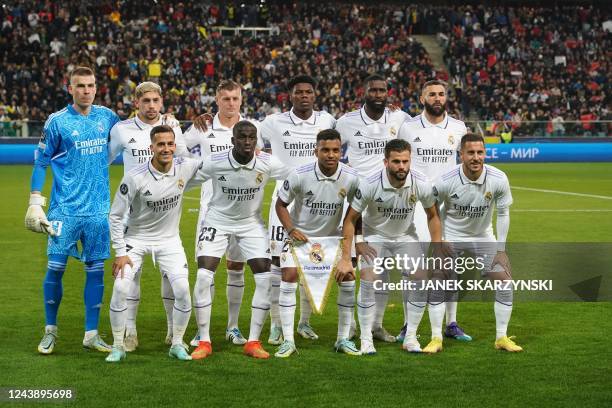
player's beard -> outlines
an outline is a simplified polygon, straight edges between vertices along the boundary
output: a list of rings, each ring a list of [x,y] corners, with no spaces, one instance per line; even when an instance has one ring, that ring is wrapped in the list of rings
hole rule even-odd
[[[384,112],[386,105],[386,99],[379,103],[380,102],[374,99],[370,99],[366,98],[365,103],[370,111],[378,115],[382,115]]]
[[[393,171],[389,170],[389,175],[398,181],[402,181],[406,180],[408,173],[407,171],[401,171],[403,172],[397,171]]]
[[[431,116],[435,117],[439,117],[443,115],[446,109],[446,104],[434,105],[428,104],[426,101],[424,104],[425,111]]]

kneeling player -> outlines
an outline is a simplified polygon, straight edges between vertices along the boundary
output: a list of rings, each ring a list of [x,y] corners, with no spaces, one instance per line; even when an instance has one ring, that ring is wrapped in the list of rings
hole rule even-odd
[[[509,207],[513,202],[507,177],[500,169],[484,164],[485,152],[484,139],[480,135],[468,133],[462,137],[460,152],[462,163],[443,175],[435,184],[435,192],[439,202],[444,204],[445,218],[444,232],[447,240],[452,243],[454,251],[463,250],[472,252],[474,256],[484,258],[484,268],[482,273],[492,280],[511,281],[511,269],[505,249],[506,238],[509,230]],[[496,335],[495,348],[515,352],[523,351],[506,333],[512,311],[513,293],[511,288],[496,290],[494,309],[496,321]],[[493,232],[492,219],[494,208],[497,208],[497,240]]]
[[[125,359],[124,337],[127,313],[126,299],[132,288],[136,273],[140,269],[145,255],[150,254],[158,265],[162,274],[169,280],[174,296],[172,323],[172,338],[169,356],[181,360],[192,360],[182,340],[191,314],[191,302],[189,290],[187,261],[179,234],[179,227],[182,204],[182,198],[187,182],[196,175],[201,163],[195,160],[181,158],[173,159],[175,148],[175,134],[170,126],[160,125],[151,130],[151,149],[153,156],[150,161],[135,168],[124,176],[113,202],[110,215],[112,244],[117,254],[112,267],[115,280],[110,307],[110,317],[114,340],[112,351],[105,361],[118,362]]]
[[[269,178],[284,180],[289,172],[277,159],[266,153],[255,154],[257,139],[257,128],[250,121],[240,121],[233,128],[232,149],[212,156],[198,173],[201,178],[212,180],[213,194],[201,231],[201,238],[197,250],[198,272],[194,292],[194,304],[200,339],[198,346],[191,355],[194,360],[208,357],[212,352],[209,329],[212,304],[212,294],[211,290],[214,280],[214,275],[221,258],[225,254],[230,238],[236,239],[241,252],[254,273],[255,289],[253,300],[249,338],[244,347],[244,354],[257,358],[268,358],[269,354],[263,348],[259,339],[262,327],[270,309],[270,292],[271,288],[269,240],[261,215],[261,209],[265,186]]]
[[[437,243],[441,242],[441,227],[431,184],[421,173],[410,170],[410,146],[406,141],[394,139],[388,142],[385,147],[384,169],[362,180],[344,220],[343,229],[343,251],[342,260],[338,263],[337,270],[340,277],[354,273],[350,257],[350,250],[355,232],[355,224],[362,213],[364,237],[357,237],[356,252],[366,258],[360,269],[360,287],[357,304],[361,336],[361,354],[376,354],[373,343],[372,334],[375,307],[375,277],[372,259],[376,256],[384,257],[399,254],[417,258],[422,256],[413,221],[414,209],[418,200],[426,210],[432,242]],[[403,347],[409,351],[420,352],[420,346],[416,342],[416,328],[414,338],[406,338]],[[365,237],[369,242],[377,243],[378,252],[361,240]],[[445,310],[441,309],[442,315],[435,314],[441,321]],[[419,319],[423,312],[421,307]]]
[[[275,355],[277,357],[288,357],[296,351],[294,340],[294,323],[296,303],[296,291],[298,283],[297,269],[289,248],[293,243],[303,243],[315,237],[341,237],[339,229],[345,199],[351,200],[358,187],[358,177],[355,170],[339,161],[341,154],[341,135],[335,130],[329,129],[318,132],[315,151],[316,162],[304,165],[294,170],[278,192],[278,198],[276,202],[276,213],[292,242],[284,243],[281,259],[282,280],[280,286],[279,308],[284,340]],[[338,333],[335,345],[336,350],[352,355],[360,355],[359,349],[348,339],[354,306],[355,279],[353,274],[348,274],[338,282],[339,287],[338,304]],[[292,201],[294,204],[289,212],[287,208]]]

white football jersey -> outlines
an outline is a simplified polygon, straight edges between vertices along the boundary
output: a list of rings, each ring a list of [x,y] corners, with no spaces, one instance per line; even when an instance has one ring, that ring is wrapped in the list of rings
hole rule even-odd
[[[335,127],[336,121],[330,114],[324,111],[314,111],[310,118],[303,120],[298,117],[290,110],[289,112],[279,113],[267,116],[261,124],[261,130],[263,141],[270,146],[272,152],[284,165],[293,169],[305,164],[312,162],[314,158],[314,150],[316,146],[316,136],[321,131]]]
[[[363,226],[363,235],[373,242],[398,241],[417,241],[413,220],[415,205],[419,200],[426,209],[432,207],[435,203],[433,187],[429,180],[421,173],[414,171],[410,171],[403,186],[399,188],[393,187],[388,178],[386,168],[385,168],[367,178],[362,178],[359,187],[351,204],[352,209],[362,214]]]
[[[340,236],[340,226],[343,214],[343,210],[345,199],[352,200],[359,184],[359,177],[356,171],[347,165],[340,163],[335,173],[329,177],[324,175],[320,170],[317,161],[293,170],[278,192],[279,199],[286,203],[294,203],[289,212],[293,225],[309,236],[316,237]]]
[[[184,158],[175,158],[171,169],[166,173],[161,173],[153,167],[150,161],[134,168],[124,176],[114,198],[109,215],[112,245],[116,252],[117,256],[125,255],[126,247],[125,238],[142,241],[145,245],[154,245],[167,244],[174,242],[180,243],[179,230],[183,193],[188,182],[196,175],[197,171],[202,165],[200,161]]]
[[[441,176],[434,184],[434,192],[439,202],[444,204],[443,209],[445,217],[444,228],[445,239],[450,241],[489,237],[493,236],[492,219],[494,208],[508,208],[513,202],[508,179],[505,173],[493,166],[485,165],[481,176],[473,182],[465,176],[462,165],[456,165],[454,169]]]
[[[429,122],[423,113],[405,122],[399,129],[398,138],[408,141],[411,146],[411,168],[420,172],[425,175],[431,180],[436,180],[440,175],[449,171],[457,164],[457,152],[460,148],[461,138],[468,132],[464,122],[453,118],[446,114],[443,121],[435,125]]]
[[[153,127],[163,124],[161,117],[158,122],[152,125],[143,122],[138,116],[117,123],[110,131],[109,154],[109,164],[116,158],[118,154],[122,153],[124,166],[124,175],[136,167],[149,161],[153,155],[150,149],[151,141],[150,136],[150,132]],[[175,154],[176,157],[182,157],[187,155],[187,151],[180,126],[174,128],[176,149]]]
[[[213,195],[205,217],[207,225],[213,226],[226,231],[234,227],[242,227],[250,222],[261,223],[261,211],[264,192],[267,181],[271,178],[277,180],[283,180],[289,175],[289,169],[285,166],[275,157],[263,152],[257,153],[249,163],[242,165],[235,160],[232,154],[232,150],[212,155],[209,160],[204,162],[198,173],[197,181],[212,180]]]
[[[365,113],[365,106],[360,109],[347,113],[338,119],[336,128],[341,135],[343,145],[346,144],[347,148],[348,164],[357,170],[362,177],[367,177],[375,173],[383,167],[384,151],[385,146],[388,141],[396,138],[399,130],[403,122],[410,118],[408,114],[400,110],[392,111],[386,108],[382,116],[377,120],[372,119]]]
[[[205,132],[198,130],[193,125],[185,132],[184,137],[187,149],[190,153],[191,157],[198,159],[209,158],[212,154],[225,152],[233,147],[231,140],[233,133],[233,127],[226,127],[222,125],[219,119],[218,112],[214,117],[210,128]],[[258,148],[263,148],[263,143],[261,137],[260,122],[252,120],[248,120],[257,127]],[[240,121],[246,119],[240,116]]]

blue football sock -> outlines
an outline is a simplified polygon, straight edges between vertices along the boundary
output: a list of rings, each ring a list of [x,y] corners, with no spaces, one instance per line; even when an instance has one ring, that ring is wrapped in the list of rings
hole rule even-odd
[[[100,310],[102,305],[104,286],[103,278],[104,272],[104,260],[85,262],[86,279],[84,292],[85,314],[85,331],[97,330],[99,321]]]
[[[59,255],[49,255],[48,260],[47,270],[43,284],[43,292],[45,308],[46,325],[57,326],[57,316],[63,293],[62,277],[65,271],[67,260],[67,256]]]

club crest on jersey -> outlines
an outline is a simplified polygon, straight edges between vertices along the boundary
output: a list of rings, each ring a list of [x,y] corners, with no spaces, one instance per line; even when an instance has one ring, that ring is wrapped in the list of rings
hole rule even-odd
[[[98,130],[99,132],[103,132],[104,130],[104,124],[102,122],[98,122],[97,124],[98,126]]]
[[[338,196],[343,199],[346,197],[347,193],[345,188],[341,188],[338,193]]]
[[[390,130],[390,134],[395,137],[397,134],[397,129],[396,131],[395,127],[391,127]]]
[[[258,184],[261,184],[263,181],[264,177],[263,173],[259,172],[259,174],[258,172],[255,179]]]
[[[284,262],[286,261],[286,253],[282,253],[281,256],[281,261]]]
[[[492,198],[493,197],[491,192],[486,192],[484,198],[485,196],[485,200],[490,201]]]
[[[311,262],[317,264],[322,262],[324,258],[324,252],[321,244],[319,243],[314,243],[311,247],[309,253],[309,258]]]
[[[178,184],[179,189],[183,189],[185,185],[185,183],[183,179],[179,179],[177,184]]]
[[[455,139],[454,139],[453,135],[449,135],[448,138],[448,142],[451,146],[452,145],[455,143]]]
[[[417,198],[415,194],[412,194],[409,198],[409,203],[412,205],[416,204],[417,200]]]

